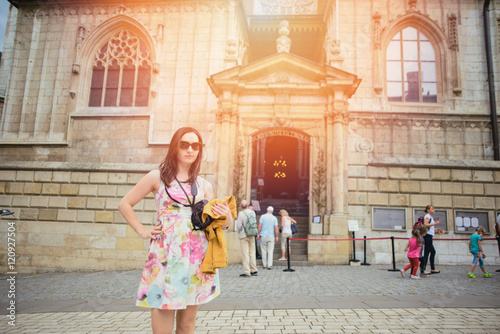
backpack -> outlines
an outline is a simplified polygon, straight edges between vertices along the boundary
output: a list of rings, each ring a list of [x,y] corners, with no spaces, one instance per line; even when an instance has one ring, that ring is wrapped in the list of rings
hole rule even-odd
[[[420,216],[414,224],[413,227],[413,229],[424,225],[424,217],[422,216]]]
[[[257,236],[258,231],[256,218],[254,213],[252,216],[252,214],[248,215],[247,213],[243,212],[247,217],[247,219],[248,219],[246,224],[244,227],[245,232],[247,236]]]

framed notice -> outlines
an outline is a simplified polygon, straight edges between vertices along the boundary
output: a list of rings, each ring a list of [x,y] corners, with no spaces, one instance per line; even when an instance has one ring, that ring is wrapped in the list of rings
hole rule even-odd
[[[253,208],[255,212],[259,212],[261,209],[260,210],[260,205],[259,201],[255,200],[251,200],[251,204],[253,205]]]
[[[446,232],[448,232],[448,228],[447,211],[445,210],[436,210],[433,216],[434,221],[440,220],[440,224],[435,226],[435,228],[439,228]],[[420,216],[424,217],[426,213],[423,211],[426,209],[414,209],[414,216],[413,223],[415,223]]]
[[[358,221],[356,220],[348,220],[348,231],[351,232],[355,232],[359,231]]]
[[[372,208],[372,223],[373,229],[388,230],[406,230],[406,209],[388,208]]]
[[[313,216],[313,221],[311,222],[317,224],[321,223],[321,216],[317,215],[319,216]]]
[[[490,232],[489,228],[488,213],[487,211],[469,211],[455,210],[455,232],[460,233],[473,233],[478,226],[482,226],[485,230],[488,235]]]

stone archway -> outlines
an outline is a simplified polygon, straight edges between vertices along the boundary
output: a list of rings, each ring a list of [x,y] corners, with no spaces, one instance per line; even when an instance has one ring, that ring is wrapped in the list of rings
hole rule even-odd
[[[290,215],[308,217],[309,213],[309,194],[310,136],[298,130],[290,128],[271,128],[256,132],[251,137],[252,149],[250,196],[252,200],[257,200],[263,209],[270,205],[278,208],[287,210]]]

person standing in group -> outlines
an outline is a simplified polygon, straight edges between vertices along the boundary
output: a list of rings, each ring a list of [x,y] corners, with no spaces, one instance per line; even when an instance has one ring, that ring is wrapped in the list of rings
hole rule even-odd
[[[257,236],[254,237],[256,247],[255,248],[255,255],[257,260],[262,259],[262,258],[259,252],[260,242],[260,240],[257,240]],[[255,216],[256,214],[252,203],[250,203],[252,202],[248,203],[248,209],[254,213]]]
[[[421,239],[420,233],[418,228],[412,229],[412,236],[409,240],[406,247],[405,247],[404,251],[407,252],[407,256],[410,262],[404,269],[401,269],[401,274],[404,279],[405,277],[405,273],[408,269],[412,268],[411,277],[413,279],[417,279],[421,278],[417,275],[418,266],[419,268],[419,263],[420,251],[423,243]]]
[[[296,221],[289,216],[287,211],[283,209],[279,211],[281,216],[282,216],[281,221],[281,258],[279,258],[279,261],[286,261],[285,252],[286,254],[286,246],[287,238],[291,237],[292,235],[291,225],[292,221],[296,224]],[[291,249],[289,249],[289,254],[287,255],[290,255]]]
[[[176,323],[176,333],[194,333],[198,306],[212,300],[220,294],[219,274],[203,274],[201,268],[209,244],[203,230],[193,230],[191,219],[192,210],[188,202],[195,203],[203,199],[211,200],[213,196],[212,184],[199,176],[202,158],[203,146],[201,135],[195,128],[185,127],[176,131],[171,140],[167,154],[159,168],[151,171],[138,181],[136,185],[123,197],[118,208],[127,222],[142,239],[150,240],[149,253],[142,275],[135,305],[151,309],[151,325],[154,334],[165,333],[172,333]],[[157,209],[157,224],[151,229],[145,228],[135,213],[133,207],[150,193],[154,193]],[[227,229],[232,223],[231,211],[226,203],[213,205],[213,214],[228,217],[222,229]]]
[[[440,220],[434,221],[432,216],[435,212],[434,206],[428,205],[425,210],[424,223],[424,227],[427,228],[427,233],[424,238],[424,247],[425,247],[423,260],[421,262],[421,275],[425,275],[441,273],[435,267],[435,257],[436,253],[435,249],[433,245],[433,237],[435,233],[435,226],[441,224]],[[428,260],[430,263],[431,269],[430,273],[425,271]]]
[[[267,209],[267,213],[261,216],[259,222],[257,239],[260,240],[261,246],[261,253],[262,257],[263,267],[265,269],[271,270],[273,265],[273,260],[274,246],[278,239],[278,222],[277,218],[273,214],[274,209],[271,205]]]
[[[247,224],[252,223],[256,223],[255,211],[248,209],[248,203],[246,200],[242,200],[240,205],[242,209],[239,213],[236,222],[236,230],[238,234],[240,241],[242,262],[243,266],[243,273],[239,276],[247,278],[251,276],[257,276],[258,274],[256,266],[256,261],[255,238],[257,235],[257,233],[249,233],[252,235],[248,235],[246,229]]]
[[[483,250],[481,242],[483,237],[485,230],[482,226],[478,226],[475,230],[473,234],[471,235],[469,243],[469,252],[473,255],[473,259],[472,264],[468,273],[468,277],[473,278],[477,278],[473,273],[477,264],[479,263],[480,268],[485,278],[489,278],[493,275],[485,271],[484,264],[483,260],[486,256]]]

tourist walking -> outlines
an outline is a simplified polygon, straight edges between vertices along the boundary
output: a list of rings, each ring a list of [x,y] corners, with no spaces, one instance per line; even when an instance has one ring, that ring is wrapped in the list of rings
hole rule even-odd
[[[195,128],[185,127],[176,131],[171,140],[168,152],[159,168],[151,171],[141,179],[137,183],[123,198],[118,207],[127,222],[140,237],[150,241],[148,258],[143,271],[136,300],[136,306],[151,308],[151,322],[153,333],[172,333],[176,324],[176,333],[194,333],[197,312],[199,305],[209,302],[220,294],[219,278],[218,274],[204,274],[201,269],[208,245],[204,230],[194,230],[191,220],[192,209],[187,202],[195,203],[204,199],[211,200],[213,196],[213,189],[211,184],[199,175],[203,153],[203,145],[200,133]],[[157,207],[157,223],[152,229],[146,228],[135,213],[133,207],[150,193],[154,194]],[[226,203],[213,205],[213,215],[228,217],[222,228],[226,229],[232,224],[232,213]]]
[[[426,227],[428,231],[424,238],[424,245],[425,249],[423,258],[421,262],[421,275],[425,275],[441,273],[435,267],[435,259],[436,251],[433,245],[433,237],[435,233],[435,226],[441,224],[440,220],[434,221],[432,216],[435,212],[434,206],[428,205],[425,210],[424,223],[424,227]],[[430,262],[431,272],[425,272],[428,260]]]
[[[274,209],[271,205],[267,209],[267,213],[261,216],[259,222],[258,231],[258,235],[257,237],[259,241],[260,239],[262,260],[264,269],[271,270],[273,265],[273,260],[274,246],[278,239],[278,223],[277,219],[273,214]]]
[[[417,279],[421,278],[417,274],[419,263],[420,251],[423,243],[421,237],[419,230],[416,228],[412,230],[412,235],[409,240],[404,250],[407,254],[407,256],[410,262],[404,269],[401,269],[401,274],[404,279],[405,273],[408,269],[412,268],[411,277],[413,279]]]
[[[248,208],[248,203],[246,200],[242,200],[240,205],[242,210],[239,213],[236,222],[236,229],[240,242],[241,255],[243,268],[243,273],[239,276],[242,277],[247,278],[251,276],[257,276],[256,259],[255,239],[257,235],[257,227],[255,213],[254,211]],[[256,226],[247,226],[247,224],[251,224]]]
[[[287,259],[285,255],[286,251],[286,246],[287,238],[289,238],[292,236],[292,232],[291,227],[292,222],[296,224],[295,220],[291,218],[286,210],[282,209],[281,211],[280,209],[281,221],[281,258],[279,258],[279,261],[284,261]],[[290,256],[291,250],[289,246],[289,252],[288,256]]]
[[[485,271],[483,260],[486,256],[483,250],[481,241],[484,234],[485,230],[481,225],[475,229],[474,233],[470,236],[469,245],[469,250],[473,257],[472,264],[468,273],[468,277],[473,278],[477,278],[473,273],[478,263],[479,265],[484,277],[487,278],[491,277],[493,275]]]

